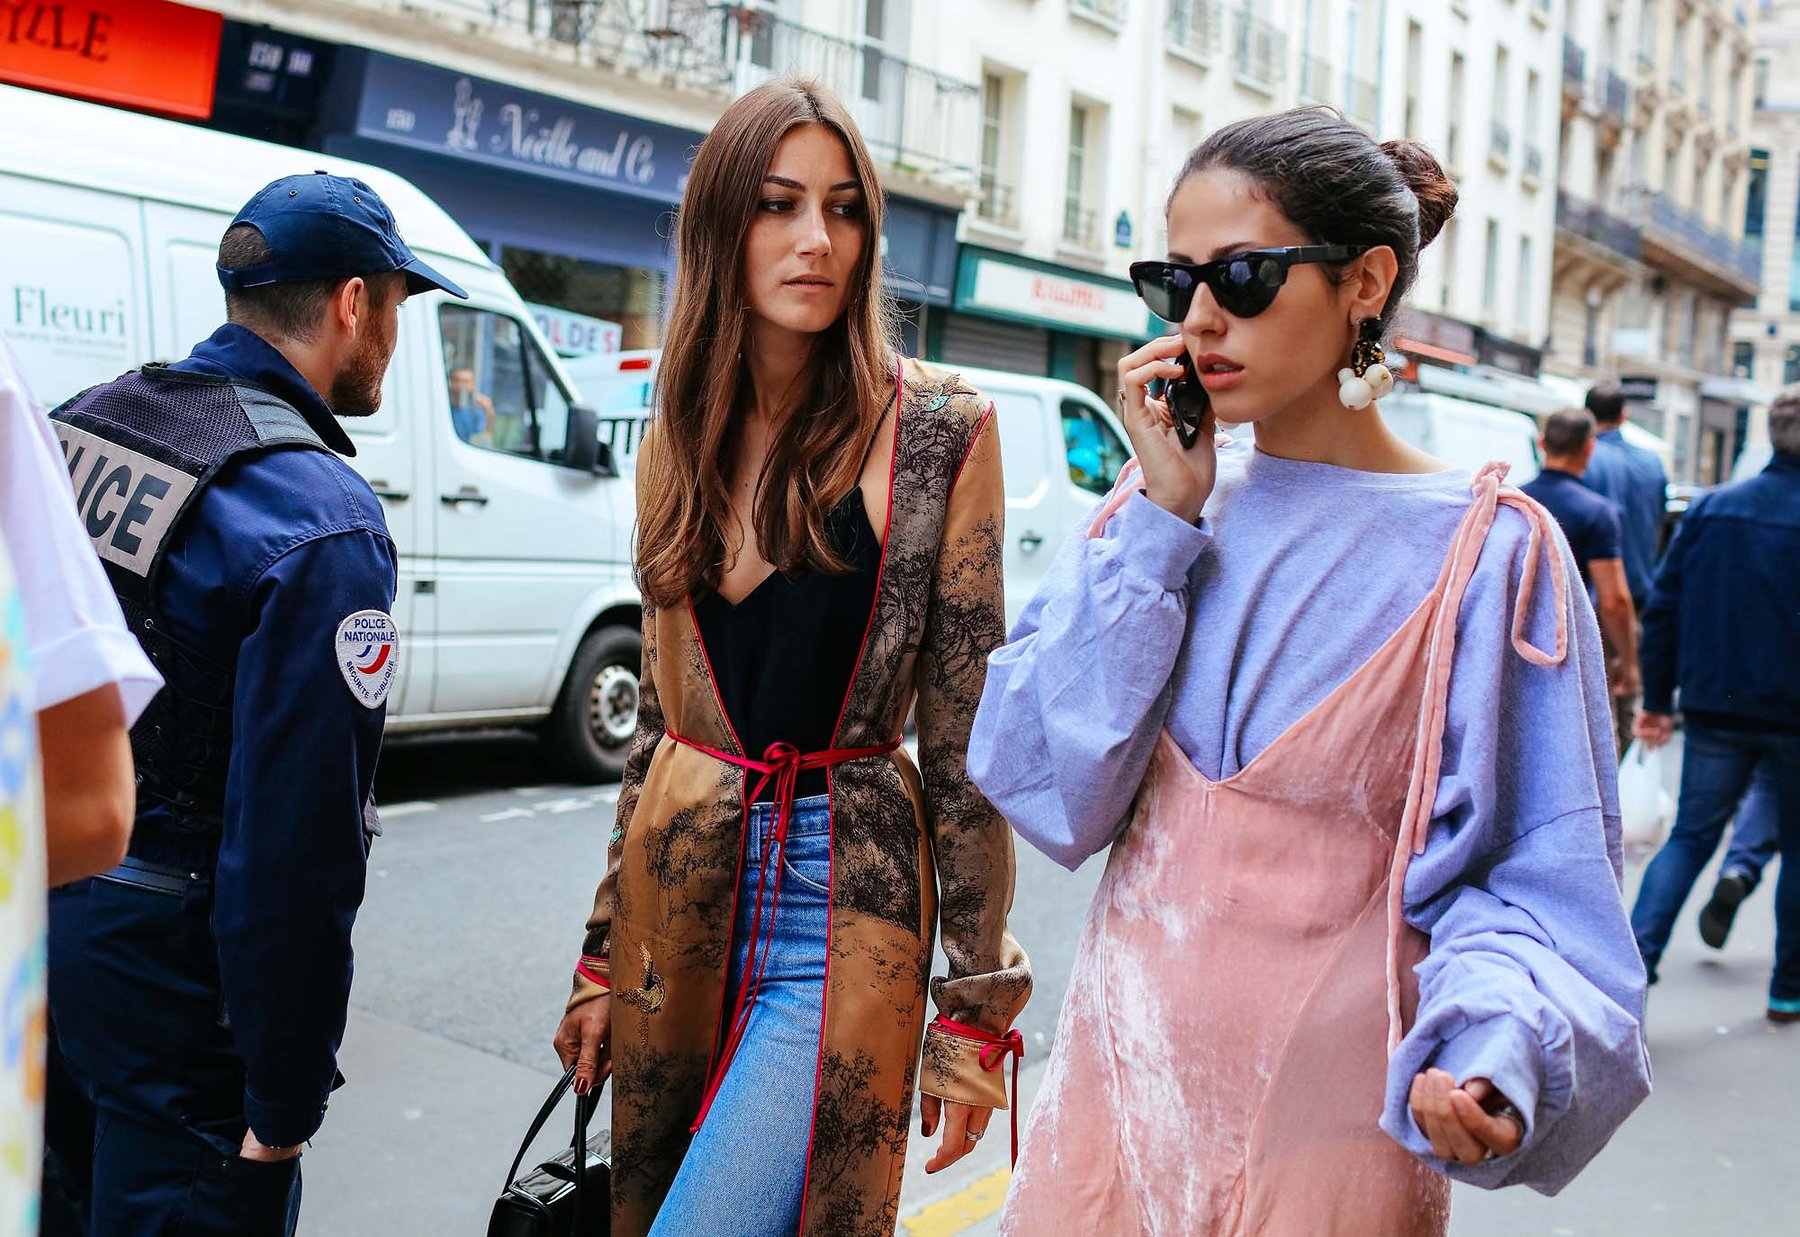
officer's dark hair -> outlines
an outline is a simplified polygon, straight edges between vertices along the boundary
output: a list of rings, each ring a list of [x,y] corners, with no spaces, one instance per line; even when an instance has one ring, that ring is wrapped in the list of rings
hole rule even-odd
[[[1569,409],[1552,414],[1546,421],[1542,435],[1544,451],[1548,457],[1565,458],[1579,454],[1595,435],[1595,418],[1585,409]]]
[[[343,277],[318,280],[280,282],[253,288],[225,291],[226,320],[276,338],[311,342],[316,336],[319,322],[332,295],[346,281]],[[229,228],[221,241],[217,263],[224,270],[239,270],[271,261],[274,256],[261,232],[253,225],[245,223]],[[384,309],[403,284],[401,278],[365,277],[375,309]]]
[[[1623,391],[1616,386],[1598,386],[1590,390],[1585,397],[1585,406],[1599,425],[1605,427],[1619,424],[1623,419],[1626,401]]]
[[[1378,321],[1385,330],[1418,276],[1420,251],[1435,239],[1456,209],[1458,192],[1428,148],[1408,140],[1377,141],[1333,108],[1307,107],[1237,121],[1214,132],[1188,156],[1171,192],[1170,201],[1190,177],[1216,167],[1238,172],[1252,180],[1259,194],[1316,243],[1389,247],[1397,259],[1396,276]],[[1343,278],[1345,263],[1325,267],[1337,279]]]

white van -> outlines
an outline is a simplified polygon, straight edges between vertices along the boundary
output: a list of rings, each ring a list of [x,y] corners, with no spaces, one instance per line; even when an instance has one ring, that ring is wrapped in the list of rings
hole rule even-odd
[[[1456,467],[1474,471],[1495,460],[1511,465],[1507,483],[1517,487],[1534,479],[1540,470],[1537,442],[1540,430],[1533,418],[1522,412],[1435,393],[1398,392],[1380,401],[1380,413],[1391,430],[1405,442]]]
[[[573,389],[513,287],[451,218],[413,185],[383,169],[22,89],[0,86],[0,323],[46,407],[150,360],[178,360],[223,320],[223,296],[214,269],[218,243],[232,216],[259,187],[283,175],[318,169],[363,178],[387,200],[410,247],[471,294],[466,303],[436,292],[407,298],[379,413],[343,423],[357,446],[354,465],[380,497],[399,553],[399,589],[393,609],[405,650],[387,718],[392,732],[539,723],[576,775],[616,776],[637,722],[640,604],[629,564],[635,497],[595,444],[595,417],[574,404]],[[455,369],[472,370],[474,393],[453,410],[448,381]]]
[[[1066,537],[1095,510],[1132,454],[1125,431],[1111,409],[1089,389],[1068,381],[988,370],[949,366],[994,403],[1001,443],[1007,508],[1004,553],[1007,621],[1009,630],[1040,585],[1048,567]]]

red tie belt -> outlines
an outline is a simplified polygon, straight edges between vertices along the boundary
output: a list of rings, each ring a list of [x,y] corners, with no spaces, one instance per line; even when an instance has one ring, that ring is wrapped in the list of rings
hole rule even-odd
[[[829,768],[846,762],[890,753],[902,745],[899,738],[882,745],[804,753],[788,742],[771,743],[760,762],[718,750],[669,731],[664,732],[670,740],[761,777],[744,797],[743,828],[747,840],[753,806],[770,783],[774,783],[775,828],[762,840],[753,921],[748,940],[748,982],[741,984],[723,1047],[712,1067],[697,1116],[689,1132],[698,1132],[718,1092],[731,1061],[742,1040],[763,979],[772,942],[763,932],[763,905],[767,889],[771,931],[778,910],[785,849],[795,803],[799,775],[803,772]]]

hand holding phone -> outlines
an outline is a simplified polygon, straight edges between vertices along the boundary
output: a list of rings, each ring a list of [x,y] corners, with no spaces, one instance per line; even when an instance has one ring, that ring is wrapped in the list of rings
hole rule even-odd
[[[1151,341],[1119,362],[1121,413],[1143,472],[1145,494],[1154,502],[1187,521],[1196,521],[1213,489],[1215,478],[1214,422],[1209,399],[1194,370],[1184,342],[1176,335]],[[1161,390],[1159,395],[1150,394],[1153,384]]]

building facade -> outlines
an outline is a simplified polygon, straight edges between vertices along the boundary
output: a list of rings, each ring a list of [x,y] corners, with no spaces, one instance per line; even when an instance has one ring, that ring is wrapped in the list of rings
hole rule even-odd
[[[1735,313],[1731,328],[1731,374],[1769,392],[1800,381],[1800,205],[1800,2],[1775,0],[1761,6],[1750,78],[1753,110],[1744,224],[1746,244],[1761,254],[1762,283],[1755,306]],[[1753,405],[1746,425],[1745,450],[1758,454],[1768,449],[1767,405]]]
[[[1744,206],[1752,181],[1750,141],[1753,6],[1723,0],[1574,0],[1566,16],[1561,95],[1563,116],[1549,369],[1584,384],[1618,381],[1631,399],[1633,420],[1668,443],[1674,480],[1713,483],[1726,476],[1745,439],[1756,390],[1732,377],[1729,345],[1731,312],[1754,301],[1761,279],[1761,257],[1744,236]]]

